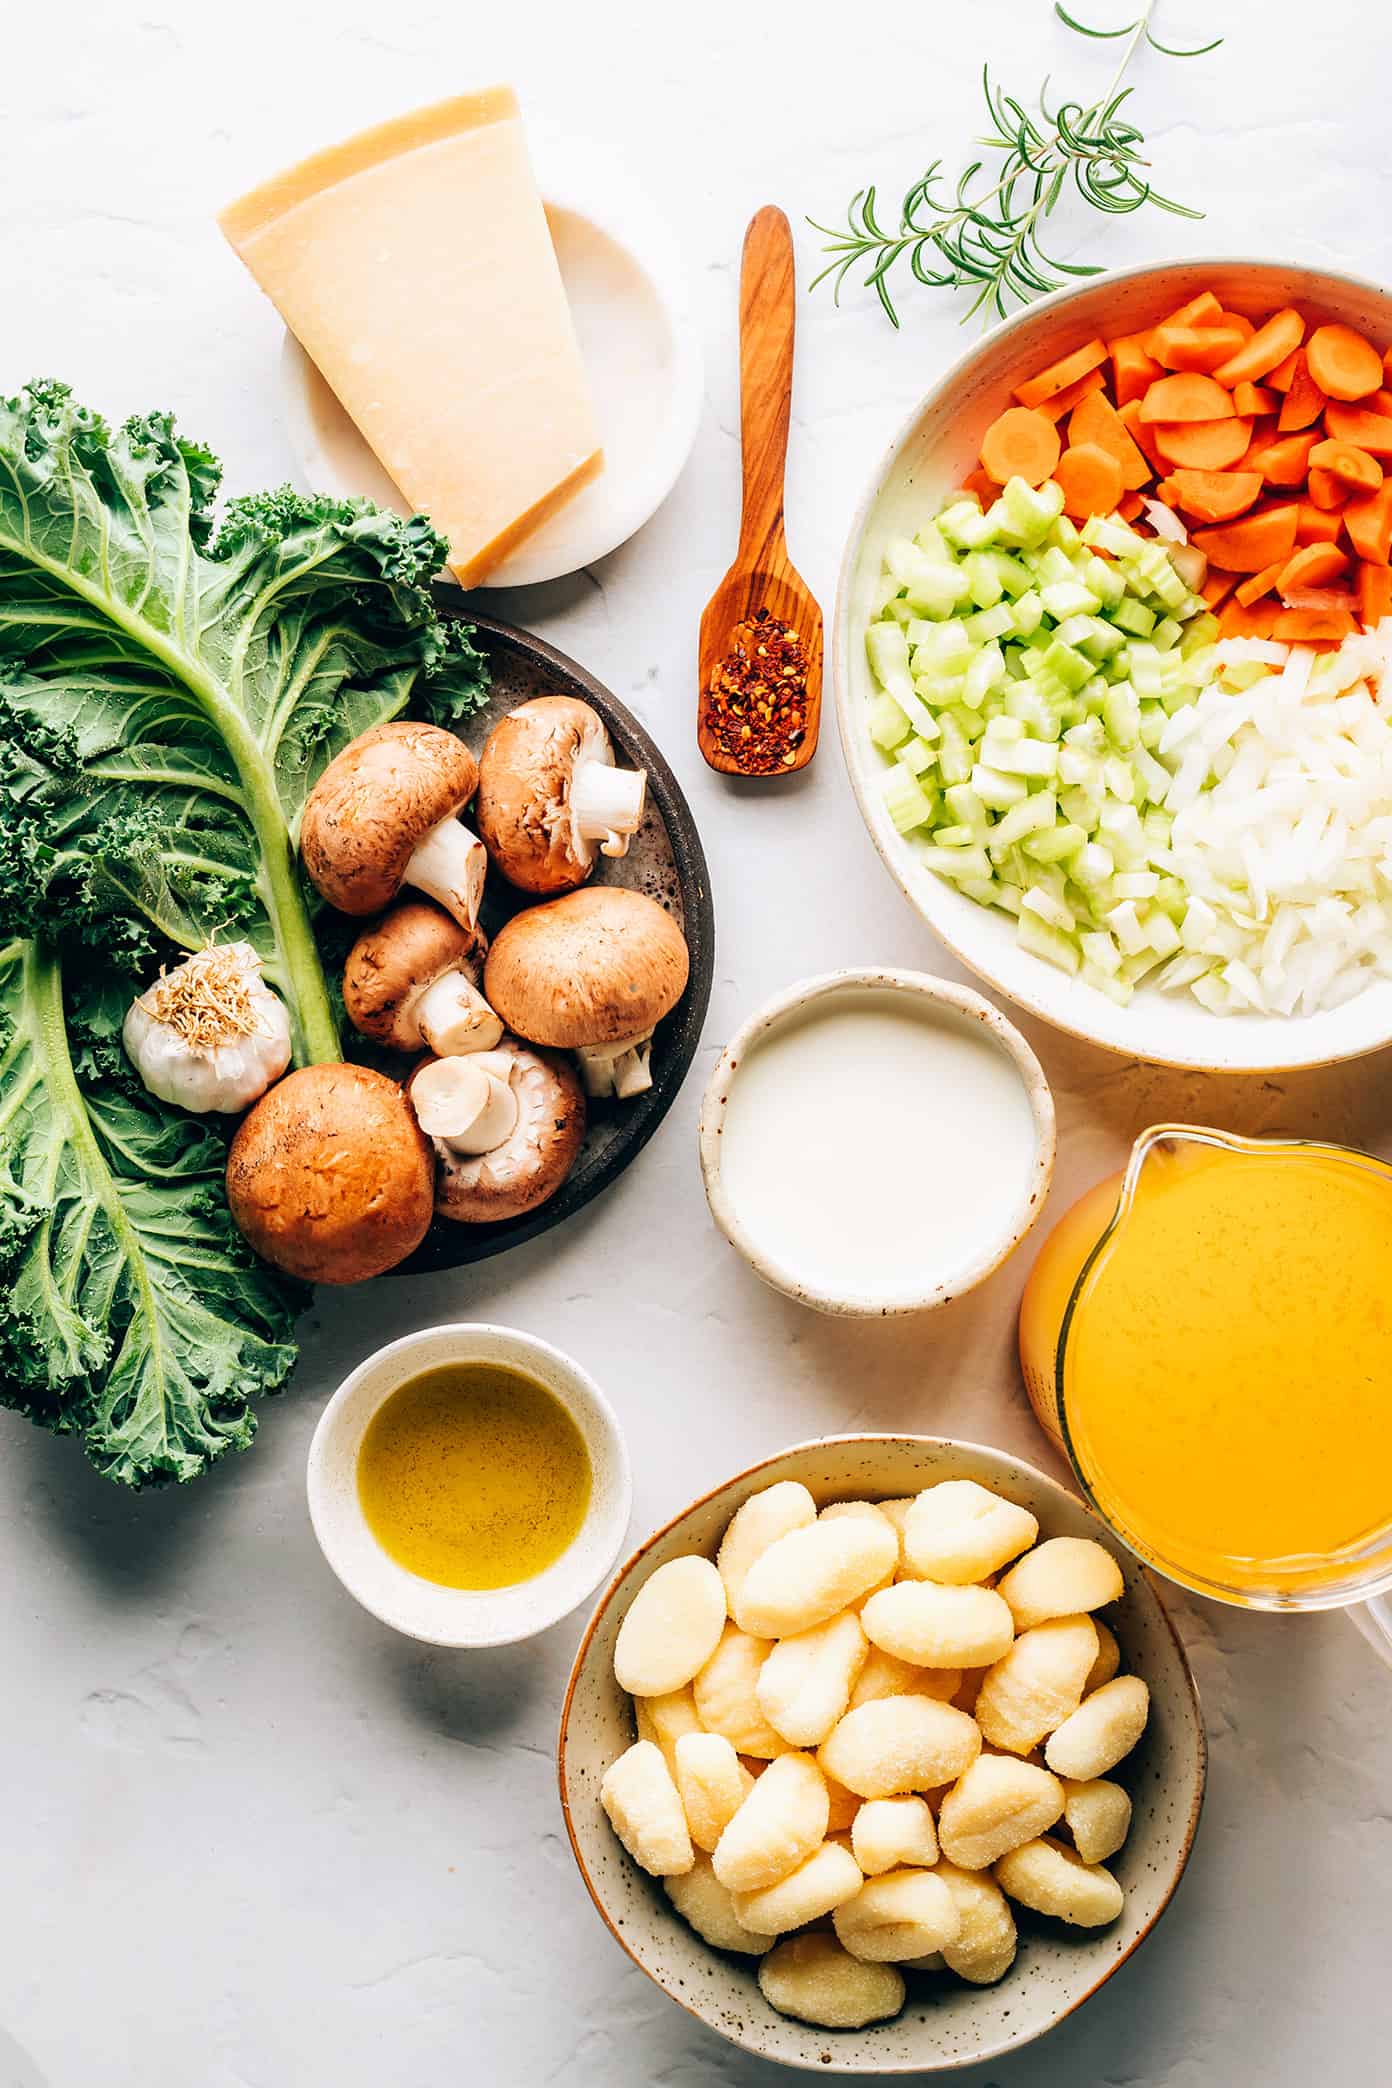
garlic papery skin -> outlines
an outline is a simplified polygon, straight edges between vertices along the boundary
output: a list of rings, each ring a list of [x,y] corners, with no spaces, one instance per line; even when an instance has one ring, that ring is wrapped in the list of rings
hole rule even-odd
[[[636,1036],[609,1043],[581,1047],[576,1054],[586,1093],[597,1098],[613,1095],[622,1100],[629,1100],[651,1089],[650,1053],[653,1034],[651,1029]]]
[[[619,769],[608,759],[581,757],[573,771],[568,798],[576,854],[583,858],[597,841],[603,855],[613,858],[625,856],[631,837],[640,825],[645,807],[647,776],[644,770]]]
[[[512,1062],[505,1053],[477,1052],[466,1055],[440,1058],[420,1068],[411,1081],[410,1096],[420,1127],[427,1135],[454,1153],[477,1156],[491,1151],[510,1137],[518,1122],[518,1102],[510,1080]]]
[[[411,1011],[422,1038],[437,1055],[445,1057],[493,1050],[503,1036],[503,1024],[487,1001],[461,970],[451,970],[441,975],[418,997]]]
[[[482,842],[453,815],[438,823],[415,848],[406,865],[402,882],[422,891],[449,912],[461,926],[472,931],[477,925],[489,860]]]
[[[287,1009],[261,978],[260,959],[249,943],[206,948],[165,974],[131,1004],[123,1024],[123,1044],[147,1089],[166,1103],[198,1113],[237,1114],[251,1105],[285,1072],[291,1060],[291,1028]]]

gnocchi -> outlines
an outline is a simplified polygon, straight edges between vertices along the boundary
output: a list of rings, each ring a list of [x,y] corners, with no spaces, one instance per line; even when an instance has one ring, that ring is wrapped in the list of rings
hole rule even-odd
[[[816,1932],[786,1939],[771,1950],[758,1967],[758,1984],[764,1997],[778,2012],[820,2027],[855,2029],[896,2016],[904,2004],[906,1993],[903,1977],[892,1965],[867,1963],[849,1954],[832,1935]]]
[[[720,1639],[726,1619],[726,1594],[719,1572],[709,1560],[695,1556],[674,1559],[659,1567],[639,1590],[621,1624],[614,1651],[614,1671],[621,1686],[633,1695],[653,1697],[684,1688],[708,1661]]]
[[[1051,1733],[1045,1748],[1045,1760],[1056,1773],[1084,1782],[1103,1776],[1129,1753],[1141,1736],[1148,1719],[1149,1695],[1145,1682],[1135,1675],[1115,1677],[1084,1699],[1080,1706]]]
[[[702,1854],[696,1858],[691,1871],[664,1879],[664,1890],[677,1911],[702,1938],[714,1948],[759,1957],[768,1950],[769,1937],[746,1929],[735,1914],[732,1894],[715,1876],[708,1855]]]
[[[849,1708],[891,1696],[922,1694],[949,1701],[956,1695],[962,1680],[961,1671],[951,1667],[920,1668],[872,1644],[850,1697]]]
[[[867,1657],[868,1645],[859,1617],[845,1610],[820,1625],[775,1643],[760,1669],[755,1691],[759,1706],[772,1727],[785,1740],[800,1748],[818,1745],[848,1708],[851,1690]]]
[[[725,1737],[697,1730],[683,1733],[675,1744],[675,1781],[693,1844],[706,1853],[713,1851],[726,1825],[754,1786],[754,1778],[742,1765],[736,1752]]]
[[[982,1581],[1034,1543],[1038,1533],[1037,1519],[1028,1511],[998,1497],[972,1480],[944,1481],[921,1492],[910,1505],[905,1520],[903,1541],[904,1561],[911,1573],[939,1583],[965,1585]]]
[[[1088,1928],[1106,1926],[1120,1914],[1123,1904],[1122,1888],[1104,1867],[1087,1864],[1079,1854],[1055,1840],[1045,1837],[1025,1843],[1000,1858],[994,1868],[994,1876],[1004,1892],[1018,1903],[1071,1925]]]
[[[851,1604],[894,1570],[898,1549],[895,1531],[885,1518],[841,1517],[794,1529],[773,1543],[755,1559],[744,1580],[736,1605],[736,1620],[747,1632],[766,1637],[787,1637],[809,1630]]]
[[[981,1736],[972,1719],[948,1705],[922,1695],[886,1698],[847,1712],[818,1750],[818,1762],[838,1781],[868,1799],[918,1792],[954,1781],[980,1752]]]
[[[1056,1536],[1037,1546],[1000,1578],[999,1593],[1011,1609],[1017,1631],[1023,1633],[1051,1619],[1089,1612],[1121,1597],[1124,1590],[1123,1574],[1112,1555],[1093,1539]]]
[[[1119,1671],[1121,1660],[1121,1651],[1115,1636],[1103,1620],[1094,1615],[1093,1621],[1099,1643],[1098,1655],[1084,1685],[1084,1696],[1088,1695],[1114,1677]]]
[[[783,1481],[752,1495],[731,1519],[717,1553],[716,1564],[724,1585],[730,1614],[736,1615],[740,1592],[751,1565],[771,1544],[794,1529],[811,1524],[817,1519],[817,1507],[808,1489],[797,1482]]]
[[[854,1855],[839,1843],[827,1839],[782,1881],[758,1891],[734,1894],[735,1915],[747,1929],[774,1937],[819,1919],[859,1891],[864,1879]]]
[[[969,1983],[981,1985],[995,1984],[1010,1968],[1017,1952],[1017,1930],[1006,1896],[988,1872],[962,1869],[944,1860],[935,1872],[946,1886],[957,1909],[960,1924],[957,1939],[943,1947],[943,1960],[948,1969]]]
[[[653,1742],[639,1740],[610,1766],[600,1784],[600,1801],[621,1843],[641,1868],[655,1876],[675,1876],[691,1870],[694,1859],[692,1845],[679,1795],[660,1749]]]
[[[721,1834],[712,1857],[715,1874],[732,1892],[753,1892],[778,1883],[799,1866],[826,1837],[829,1811],[827,1788],[817,1764],[803,1752],[780,1756],[757,1780]]]
[[[866,1881],[859,1891],[834,1910],[833,1923],[838,1939],[851,1954],[873,1963],[922,1958],[955,1942],[960,1932],[960,1917],[948,1887],[933,1871],[903,1868]]]
[[[933,1814],[921,1796],[907,1795],[867,1801],[861,1804],[851,1827],[851,1848],[858,1866],[867,1877],[905,1866],[931,1867],[938,1862],[939,1844]]]
[[[1004,1657],[987,1670],[975,1700],[974,1717],[984,1740],[1011,1753],[1027,1754],[1078,1707],[1087,1675],[1097,1656],[1097,1634],[1089,1616],[1071,1616],[1051,1620],[1021,1633]]]
[[[1080,1857],[1088,1864],[1102,1864],[1122,1846],[1131,1825],[1132,1805],[1128,1793],[1117,1783],[1099,1778],[1080,1782],[1064,1779],[1064,1819]]]
[[[975,1872],[986,1869],[1008,1850],[1040,1835],[1064,1814],[1065,1794],[1056,1775],[1008,1755],[982,1754],[965,1772],[944,1799],[938,1815],[938,1832],[944,1854],[958,1868]]]
[[[689,1687],[657,1697],[634,1697],[635,1724],[638,1738],[650,1740],[659,1746],[674,1778],[676,1770],[676,1743],[682,1735],[702,1731],[702,1723],[696,1709],[693,1692]]]
[[[905,1580],[872,1595],[860,1614],[866,1636],[883,1650],[922,1667],[962,1668],[991,1665],[1005,1654],[1014,1639],[1014,1624],[1008,1605],[994,1591],[980,1587],[942,1585],[924,1580]]]
[[[692,1686],[695,1709],[703,1727],[726,1738],[739,1754],[769,1759],[788,1751],[788,1743],[769,1725],[758,1702],[757,1683],[762,1666],[771,1649],[771,1640],[753,1638],[733,1623],[727,1624],[713,1655],[697,1675]]]

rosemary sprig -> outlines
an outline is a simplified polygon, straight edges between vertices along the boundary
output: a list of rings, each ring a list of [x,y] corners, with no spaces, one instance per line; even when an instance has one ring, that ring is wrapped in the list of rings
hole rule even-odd
[[[976,290],[964,319],[980,311],[1003,318],[1012,303],[1024,304],[1074,278],[1100,274],[1099,266],[1062,261],[1043,245],[1045,222],[1070,186],[1090,207],[1109,215],[1131,214],[1147,204],[1193,220],[1204,214],[1157,191],[1148,180],[1145,139],[1126,106],[1133,90],[1120,83],[1142,44],[1171,57],[1197,57],[1216,49],[1223,39],[1186,49],[1159,42],[1150,25],[1155,0],[1147,0],[1138,19],[1117,29],[1096,29],[1076,19],[1056,0],[1054,13],[1072,32],[1096,40],[1126,39],[1120,63],[1105,93],[1090,105],[1074,100],[1047,108],[1047,78],[1039,93],[1037,115],[993,81],[987,65],[982,76],[990,130],[976,142],[1001,157],[998,168],[973,160],[950,192],[944,192],[943,161],[935,160],[908,191],[893,229],[880,223],[875,185],[856,193],[843,230],[808,221],[826,236],[830,260],[810,287],[832,277],[837,301],[847,273],[861,262],[869,263],[863,284],[874,289],[892,324],[901,323],[887,278],[905,256],[912,276],[924,286]]]

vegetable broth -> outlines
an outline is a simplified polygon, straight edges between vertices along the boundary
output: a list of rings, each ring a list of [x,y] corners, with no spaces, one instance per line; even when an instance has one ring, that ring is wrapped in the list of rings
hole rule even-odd
[[[470,1363],[439,1366],[407,1381],[379,1407],[364,1435],[357,1466],[358,1498],[377,1543],[401,1566],[438,1586],[475,1590],[497,1589],[533,1578],[559,1559],[581,1529],[591,1497],[592,1475],[588,1451],[575,1421],[552,1393],[534,1378],[501,1365]]]

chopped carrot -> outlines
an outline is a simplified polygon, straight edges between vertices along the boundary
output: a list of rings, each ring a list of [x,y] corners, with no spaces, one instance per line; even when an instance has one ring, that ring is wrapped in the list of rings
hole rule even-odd
[[[1141,420],[1141,399],[1133,398],[1120,406],[1118,417],[1128,432],[1147,458],[1156,472],[1162,473],[1166,470],[1168,461],[1157,448],[1155,436],[1158,430]]]
[[[1055,474],[1056,482],[1063,488],[1065,512],[1074,519],[1084,519],[1091,515],[1110,515],[1115,509],[1124,489],[1121,465],[1113,454],[1095,443],[1072,444],[1059,461]]]
[[[961,492],[976,498],[984,510],[991,505],[1001,490],[1000,485],[985,470],[978,468],[969,473],[962,481]]]
[[[1199,592],[1210,610],[1217,609],[1232,594],[1237,583],[1237,576],[1214,567],[1209,572]]]
[[[1211,560],[1228,570],[1246,574],[1256,573],[1273,561],[1286,559],[1294,549],[1297,514],[1294,502],[1265,509],[1231,524],[1196,531],[1191,539]]]
[[[1279,411],[1281,400],[1280,394],[1268,387],[1241,381],[1234,389],[1234,406],[1239,415],[1255,417],[1267,414],[1275,414]]]
[[[1212,291],[1204,291],[1173,312],[1150,331],[1151,338],[1162,327],[1197,327],[1212,326],[1222,322],[1225,316],[1220,301]]]
[[[1152,331],[1149,339],[1150,353],[1166,370],[1186,372],[1211,372],[1237,352],[1243,346],[1245,338],[1238,328],[1223,324],[1201,327],[1163,324]]]
[[[1338,512],[1322,510],[1306,499],[1298,503],[1297,530],[1297,544],[1336,542],[1342,530],[1342,518]]]
[[[1376,492],[1354,497],[1344,510],[1343,523],[1353,549],[1361,558],[1377,564],[1387,564],[1392,550],[1392,482],[1386,480]]]
[[[1275,418],[1267,414],[1251,424],[1253,430],[1250,442],[1235,468],[1245,471],[1261,471],[1263,458],[1275,445],[1278,439],[1275,430]]]
[[[1122,521],[1129,522],[1136,520],[1144,511],[1145,501],[1143,495],[1136,491],[1129,491],[1124,493],[1117,505],[1117,513]]]
[[[1159,481],[1155,489],[1156,497],[1173,510],[1177,511],[1180,505],[1180,498],[1178,490],[1174,484],[1172,477],[1165,477]]]
[[[1140,333],[1117,337],[1107,344],[1113,368],[1114,390],[1118,407],[1124,407],[1129,401],[1142,397],[1148,386],[1162,374],[1161,367],[1150,354],[1146,346],[1147,336]]]
[[[1214,377],[1199,373],[1177,373],[1156,380],[1148,389],[1141,403],[1142,418],[1149,423],[1208,421],[1234,416],[1235,410],[1231,396]]]
[[[1245,458],[1250,442],[1252,422],[1234,417],[1229,419],[1154,424],[1152,430],[1155,446],[1165,464],[1185,468],[1220,470],[1231,468]],[[1210,381],[1186,379],[1182,381]]]
[[[1271,636],[1278,611],[1275,604],[1264,602],[1248,608],[1238,604],[1234,598],[1225,602],[1219,612],[1220,635],[1224,637],[1260,637],[1267,638]]]
[[[1003,411],[985,432],[980,445],[980,459],[983,470],[1001,486],[1014,477],[1022,478],[1034,488],[1050,478],[1059,459],[1061,445],[1057,427],[1043,414],[1018,406]]]
[[[1216,472],[1180,469],[1173,473],[1169,482],[1176,490],[1180,507],[1200,522],[1217,523],[1234,519],[1252,506],[1262,491],[1262,475],[1258,472]]]
[[[1278,429],[1282,434],[1299,431],[1310,426],[1319,418],[1325,407],[1325,396],[1315,383],[1309,372],[1303,348],[1297,352],[1297,365],[1278,418]]]
[[[1101,368],[1095,368],[1059,393],[1044,401],[1033,410],[1041,413],[1054,422],[1060,422],[1084,398],[1093,392],[1102,390],[1106,381]]]
[[[1362,409],[1383,417],[1392,417],[1392,391],[1384,387],[1361,403]]]
[[[1294,308],[1287,307],[1277,312],[1255,331],[1249,340],[1214,373],[1220,382],[1230,386],[1240,381],[1258,381],[1284,361],[1291,351],[1303,342],[1306,322]]]
[[[1358,492],[1375,492],[1383,481],[1383,469],[1377,459],[1353,444],[1330,439],[1315,443],[1309,454],[1310,466],[1325,471]]]
[[[1224,308],[1218,320],[1213,322],[1215,326],[1234,328],[1240,333],[1244,341],[1251,338],[1255,330],[1254,322],[1242,314]]]
[[[1354,401],[1365,397],[1380,388],[1384,374],[1382,360],[1370,342],[1351,327],[1340,324],[1327,324],[1316,329],[1306,344],[1307,365],[1314,381],[1328,397],[1342,401]]]
[[[1325,412],[1325,429],[1332,440],[1352,444],[1373,456],[1381,458],[1392,457],[1392,417],[1373,413],[1363,407],[1331,401]]]
[[[1358,611],[1360,620],[1368,629],[1392,615],[1392,567],[1360,560],[1358,571]]]
[[[1297,549],[1281,569],[1276,584],[1283,598],[1296,589],[1322,588],[1346,571],[1349,563],[1347,556],[1335,543],[1316,543]]]
[[[1342,509],[1350,497],[1350,490],[1347,485],[1319,467],[1309,470],[1306,492],[1310,503],[1316,507],[1330,511]]]
[[[1304,643],[1324,641],[1337,642],[1354,634],[1355,626],[1353,615],[1347,610],[1309,610],[1283,609],[1275,616],[1271,635],[1281,642]]]
[[[1303,351],[1297,348],[1267,375],[1266,382],[1269,387],[1281,393],[1288,391],[1298,368],[1303,361]]]
[[[1259,468],[1267,482],[1281,487],[1298,487],[1305,483],[1311,452],[1317,441],[1315,431],[1278,438],[1267,446],[1261,458]]]
[[[1236,589],[1236,602],[1247,608],[1275,589],[1283,567],[1282,561],[1277,560],[1238,585]]]
[[[1392,345],[1384,353],[1383,360],[1385,372],[1389,379],[1392,379]]]
[[[1037,407],[1107,360],[1107,344],[1100,339],[1094,339],[1046,368],[1014,390],[1013,397],[1023,407]]]
[[[1092,443],[1112,454],[1121,468],[1124,489],[1134,491],[1148,485],[1154,474],[1150,465],[1115,409],[1100,391],[1086,399],[1075,409],[1069,424],[1070,445]]]

